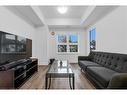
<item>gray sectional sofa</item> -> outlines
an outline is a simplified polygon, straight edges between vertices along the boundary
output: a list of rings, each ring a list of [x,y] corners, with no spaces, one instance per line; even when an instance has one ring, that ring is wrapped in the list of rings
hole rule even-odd
[[[100,52],[94,51],[93,53],[93,51],[87,56],[79,56],[78,59],[78,63],[81,69],[85,72],[86,72],[86,76],[87,74],[88,76],[96,86],[96,88],[107,88],[111,89],[111,88],[115,89],[119,88],[122,89],[126,89],[127,87],[127,55],[123,54],[114,53]]]

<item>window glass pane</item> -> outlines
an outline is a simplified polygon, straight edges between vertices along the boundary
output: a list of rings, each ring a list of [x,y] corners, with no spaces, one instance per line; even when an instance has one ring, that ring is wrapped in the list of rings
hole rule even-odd
[[[96,29],[94,29],[90,31],[90,50],[95,50],[96,48]]]
[[[70,35],[69,38],[69,43],[78,43],[78,36],[76,35]]]
[[[78,45],[69,45],[69,48],[70,52],[78,52]]]
[[[66,43],[67,42],[67,38],[66,35],[58,35],[58,43]]]
[[[58,52],[67,52],[67,45],[58,45]]]

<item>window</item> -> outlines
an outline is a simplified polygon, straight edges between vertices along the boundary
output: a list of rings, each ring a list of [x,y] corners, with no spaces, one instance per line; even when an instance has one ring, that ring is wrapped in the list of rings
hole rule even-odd
[[[58,42],[57,47],[59,53],[62,52],[69,53],[67,52],[71,53],[75,53],[78,52],[78,35],[74,34],[70,34],[72,35],[58,35],[57,40],[57,44]]]
[[[67,39],[66,35],[59,35],[58,38],[58,42],[61,43],[67,43]]]
[[[78,52],[78,45],[69,45],[69,51],[72,52]]]
[[[58,52],[67,52],[67,45],[58,45]]]
[[[70,35],[69,38],[69,43],[78,43],[78,36],[76,35]]]
[[[90,50],[95,50],[96,48],[96,28],[95,28],[91,30],[90,31]]]

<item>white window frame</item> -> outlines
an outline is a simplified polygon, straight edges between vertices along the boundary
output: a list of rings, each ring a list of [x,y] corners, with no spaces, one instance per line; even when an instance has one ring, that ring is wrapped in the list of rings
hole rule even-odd
[[[78,54],[79,52],[79,35],[74,33],[67,34],[61,33],[59,34],[57,34],[57,40],[56,38],[57,42],[56,40],[57,44],[56,43],[57,47],[56,45],[57,50],[57,54]],[[78,42],[76,43],[69,43],[69,36],[72,35],[77,35],[78,37]],[[67,38],[67,43],[59,43],[58,40],[58,36],[61,35],[65,35]],[[67,45],[67,52],[58,52],[58,45]],[[69,49],[69,45],[77,45],[78,47],[78,52],[70,52]]]

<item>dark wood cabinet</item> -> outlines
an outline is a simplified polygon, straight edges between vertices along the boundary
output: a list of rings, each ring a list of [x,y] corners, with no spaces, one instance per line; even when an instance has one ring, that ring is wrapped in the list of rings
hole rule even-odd
[[[32,40],[31,39],[27,39],[26,52],[26,57],[31,57],[32,55]]]
[[[13,68],[6,71],[0,71],[0,89],[17,89],[21,87],[34,73],[38,71],[38,60],[36,59],[32,59],[31,62],[25,64],[21,64]]]

